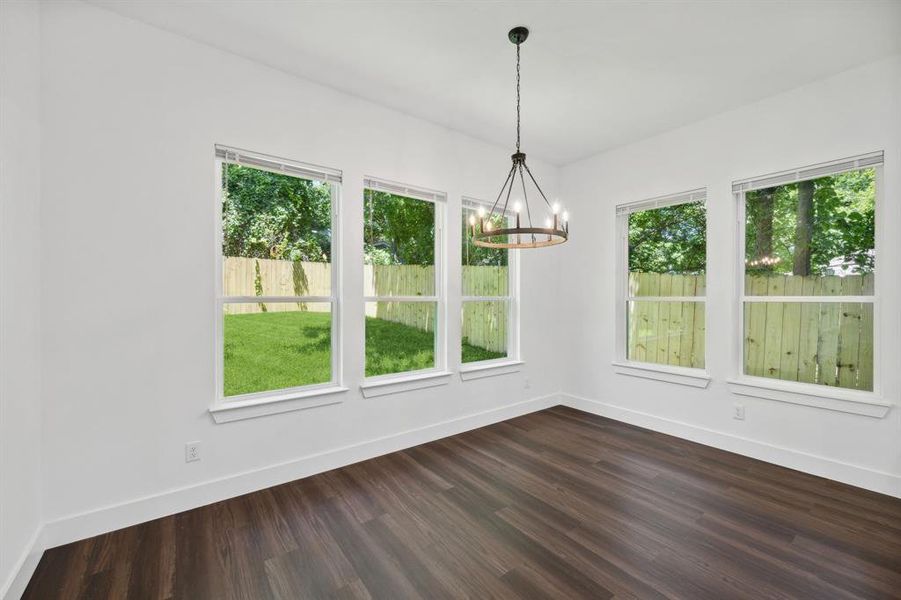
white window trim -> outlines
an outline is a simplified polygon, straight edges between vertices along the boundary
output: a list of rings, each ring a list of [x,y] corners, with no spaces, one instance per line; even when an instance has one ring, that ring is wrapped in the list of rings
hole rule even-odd
[[[340,233],[339,219],[341,198],[341,171],[232,148],[216,144],[215,149],[215,181],[214,207],[215,277],[214,328],[215,350],[215,398],[209,410],[215,422],[221,423],[309,408],[340,402],[339,394],[349,390],[343,386],[341,331],[342,327]],[[247,165],[259,169],[303,178],[316,177],[330,185],[332,230],[331,243],[331,283],[330,296],[225,297],[222,280],[223,255],[222,250],[222,166],[224,162]],[[224,304],[249,302],[327,302],[331,304],[331,381],[323,383],[230,396],[224,396],[223,314]]]
[[[622,204],[616,206],[616,235],[618,240],[616,262],[617,273],[615,289],[616,297],[615,320],[615,358],[612,364],[615,373],[629,376],[703,388],[707,387],[711,379],[706,369],[707,362],[706,355],[710,343],[706,325],[707,287],[703,296],[659,296],[629,296],[628,243],[628,218],[631,213],[663,207],[698,202],[704,202],[706,208],[706,187],[693,190]],[[627,351],[627,305],[634,301],[688,302],[701,302],[705,309],[705,368],[683,367],[628,360]],[[705,234],[705,252],[709,259],[709,253]]]
[[[447,369],[446,328],[447,324],[446,305],[446,275],[445,228],[447,208],[446,193],[435,190],[391,181],[374,177],[366,176],[363,183],[364,203],[367,190],[380,191],[433,203],[435,207],[435,238],[434,242],[435,296],[364,296],[364,311],[366,303],[377,302],[432,302],[436,304],[435,345],[435,366],[427,369],[365,377],[360,385],[361,393],[368,398],[447,384],[450,373]],[[365,362],[365,335],[363,335],[364,357]]]
[[[520,250],[508,249],[508,296],[485,296],[461,295],[461,332],[462,330],[462,310],[466,302],[506,302],[508,307],[507,346],[507,357],[464,363],[461,358],[460,374],[463,381],[518,372],[524,363],[521,358],[520,339],[520,314],[521,310],[520,291]],[[461,204],[461,218],[467,209],[477,209],[481,207],[490,212],[493,203],[471,197],[463,196]],[[507,210],[505,215],[508,219],[513,217],[513,211]],[[461,246],[461,263],[465,248]],[[463,228],[468,226],[463,222]]]
[[[521,371],[525,363],[520,360],[512,360],[504,358],[489,360],[466,363],[460,370],[460,377],[462,381],[468,381],[502,375],[517,373]]]
[[[805,383],[779,380],[746,375],[739,378],[730,379],[726,382],[732,394],[819,408],[858,415],[880,418],[886,416],[894,404],[869,392]],[[824,386],[825,390],[812,389]]]
[[[651,363],[646,363],[630,361],[613,361],[614,373],[635,377],[660,381],[700,388],[707,388],[711,380],[710,376],[702,369],[682,367],[676,367],[668,365],[658,365]]]
[[[734,182],[733,193],[737,205],[736,234],[735,304],[737,312],[734,334],[734,375],[727,383],[734,394],[809,406],[874,417],[883,417],[893,405],[883,394],[881,378],[881,311],[880,290],[885,289],[882,270],[876,269],[874,277],[874,296],[747,296],[744,289],[745,277],[745,195],[750,191],[867,168],[874,168],[876,175],[875,223],[876,228],[874,244],[877,256],[884,234],[883,213],[884,199],[883,152],[875,152],[854,157]],[[749,375],[744,373],[744,302],[844,302],[871,303],[873,307],[873,391],[869,392],[812,383],[797,382]]]
[[[390,374],[366,378],[360,385],[361,392],[365,398],[369,398],[440,386],[448,384],[452,373],[445,370],[431,369],[406,372],[399,374]]]

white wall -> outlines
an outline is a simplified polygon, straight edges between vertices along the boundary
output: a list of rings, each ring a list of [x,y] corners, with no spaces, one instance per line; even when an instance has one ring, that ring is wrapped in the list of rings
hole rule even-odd
[[[460,195],[488,198],[495,193],[509,164],[510,148],[496,147],[78,2],[45,4],[42,23],[44,176],[42,234],[45,449],[44,517],[50,524],[50,545],[213,500],[335,464],[321,453],[442,423],[556,392],[560,385],[555,326],[547,315],[556,304],[558,252],[545,251],[523,256],[522,352],[527,365],[521,373],[462,383],[455,375],[448,386],[364,400],[357,389],[363,374],[362,180],[365,174],[445,191],[449,197],[448,272],[449,358],[453,369],[459,355]],[[345,382],[352,388],[341,404],[217,425],[206,411],[213,400],[214,238],[215,201],[213,144],[221,143],[344,170],[342,233],[345,297]],[[556,189],[556,169],[536,161],[532,168],[551,190]],[[203,460],[185,464],[183,444],[201,440]],[[473,425],[477,419],[426,430],[426,437]],[[366,451],[341,450],[341,460],[359,459]],[[384,440],[367,448],[389,450],[394,442]],[[267,468],[263,475],[229,478]],[[483,418],[505,418],[503,410]],[[176,489],[181,492],[146,501]]]
[[[20,565],[26,561],[40,526],[40,483],[41,441],[39,327],[39,238],[40,152],[39,103],[40,83],[39,12],[37,2],[0,2],[0,160],[0,598],[5,593]]]
[[[634,422],[901,496],[901,410],[896,408],[880,419],[779,402],[732,396],[724,381],[738,373],[733,331],[737,315],[734,297],[736,206],[731,191],[731,181],[877,150],[885,150],[884,204],[878,208],[878,220],[883,232],[877,264],[883,311],[877,330],[883,344],[880,371],[887,400],[901,402],[901,240],[897,233],[901,226],[901,56],[875,63],[566,167],[562,171],[566,199],[573,207],[573,239],[565,248],[563,278],[575,286],[568,295],[569,335],[573,339],[563,391],[593,402],[574,401],[578,406]],[[615,293],[610,283],[615,275],[614,205],[702,187],[708,189],[708,329],[707,368],[714,382],[705,390],[614,374],[611,362],[614,358]],[[730,418],[734,401],[747,405],[747,420],[739,421]],[[724,78],[723,85],[743,85],[741,77]]]

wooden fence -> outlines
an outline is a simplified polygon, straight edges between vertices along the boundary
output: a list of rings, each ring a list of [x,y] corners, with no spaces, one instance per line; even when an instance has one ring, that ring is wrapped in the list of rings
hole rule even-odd
[[[873,312],[871,303],[817,302],[749,302],[744,305],[745,330],[743,336],[744,372],[749,375],[864,390],[873,390]],[[703,302],[652,302],[636,300],[629,305],[628,357],[632,360],[679,366],[703,367],[705,328]],[[844,276],[747,276],[745,283],[746,295],[767,296],[848,296],[871,295],[873,291],[873,275]],[[704,293],[705,276],[687,276],[652,273],[631,273],[630,292],[633,296],[699,295]],[[730,338],[731,330],[723,334]]]
[[[330,296],[331,264],[323,263],[230,257],[225,257],[223,265],[223,288],[225,296]],[[369,296],[430,296],[435,294],[434,267],[410,265],[364,265],[364,295]],[[462,334],[467,343],[493,351],[505,351],[507,338],[507,311],[505,302],[467,303]],[[437,317],[435,303],[421,302],[381,302],[366,304],[366,316],[398,322],[426,331],[434,331]],[[507,267],[475,266],[463,266],[464,295],[485,296],[506,295],[508,291]],[[265,311],[272,312],[305,310],[313,312],[328,312],[331,307],[327,304],[283,302],[265,304]],[[227,314],[255,313],[264,311],[263,303],[226,304]]]
[[[677,366],[700,368],[704,367],[705,329],[705,308],[703,302],[667,302],[637,301],[629,303],[628,334],[628,356],[630,360]],[[654,273],[630,273],[629,285],[631,296],[688,296],[705,295],[705,279],[703,275],[689,276]]]

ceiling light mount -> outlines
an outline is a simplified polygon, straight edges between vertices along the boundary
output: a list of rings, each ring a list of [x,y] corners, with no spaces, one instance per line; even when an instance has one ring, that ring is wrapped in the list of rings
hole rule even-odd
[[[470,226],[473,243],[477,246],[491,248],[537,248],[557,245],[567,241],[569,233],[569,214],[556,202],[551,205],[526,163],[526,154],[520,150],[521,105],[520,100],[520,46],[528,38],[529,30],[522,25],[508,31],[508,38],[516,47],[516,152],[511,155],[512,166],[498,195],[488,214],[479,208],[478,217],[470,216]],[[533,187],[544,202],[550,214],[545,214],[544,227],[534,226],[532,212],[528,199],[527,187]],[[512,194],[514,197],[513,216],[506,210]],[[510,216],[515,217],[515,227],[508,227]],[[523,206],[525,210],[525,223],[520,219]],[[499,207],[501,197],[505,202]]]
[[[508,32],[508,37],[511,42],[517,45],[521,44],[525,42],[529,35],[529,29],[523,26],[515,27]]]

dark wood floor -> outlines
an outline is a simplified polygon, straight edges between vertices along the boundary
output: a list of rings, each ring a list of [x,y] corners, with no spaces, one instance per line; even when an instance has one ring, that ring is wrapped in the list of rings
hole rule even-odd
[[[240,598],[659,598],[901,598],[901,501],[562,407],[558,407],[298,481],[46,551],[24,598],[177,598],[194,600]]]

